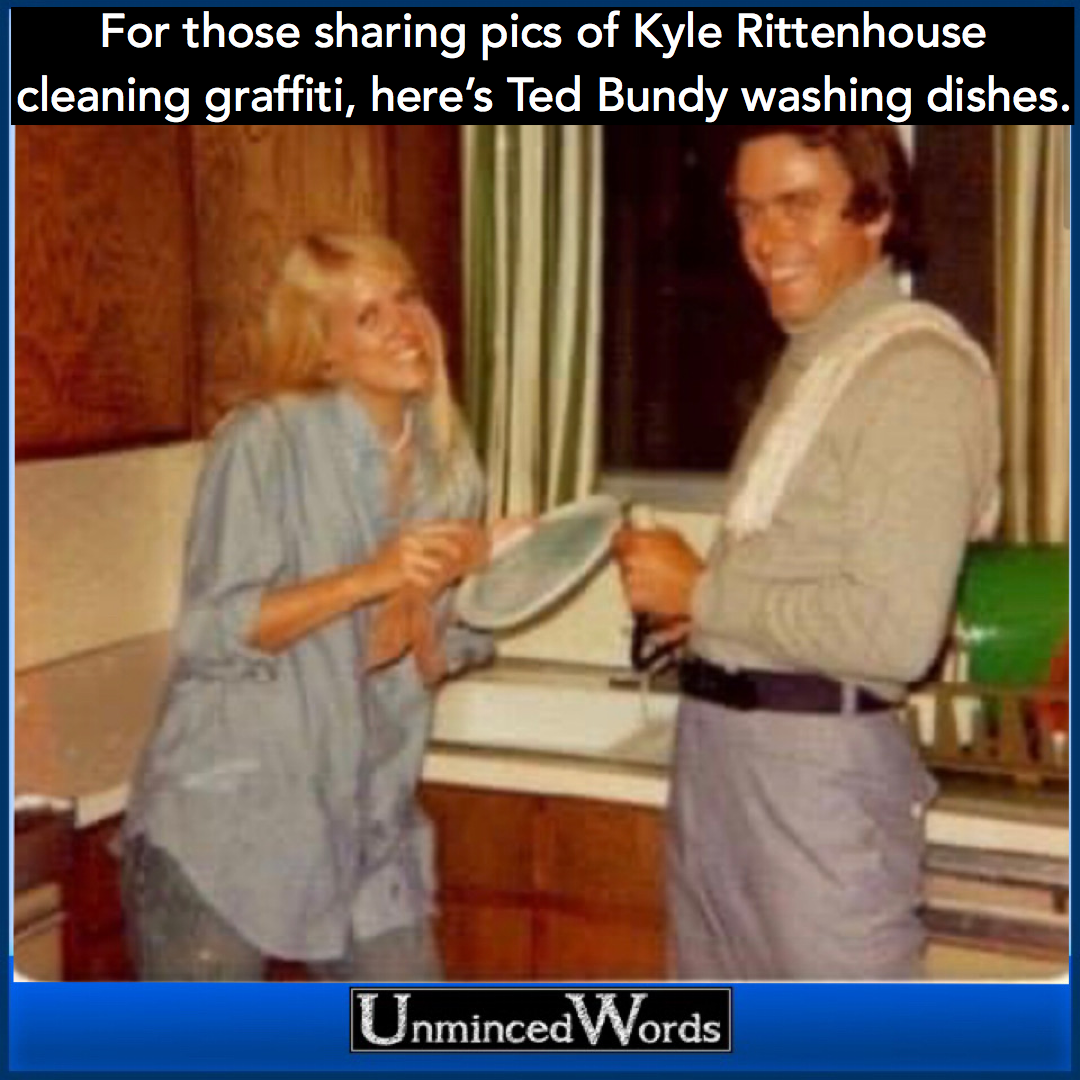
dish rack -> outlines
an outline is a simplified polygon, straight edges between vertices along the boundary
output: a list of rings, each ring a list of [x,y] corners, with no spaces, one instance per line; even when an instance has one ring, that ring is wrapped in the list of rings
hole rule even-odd
[[[1069,737],[1068,688],[1003,686],[961,682],[940,682],[927,685],[909,697],[905,718],[909,730],[929,768],[938,773],[959,773],[1012,778],[1021,784],[1062,786],[1068,784]]]

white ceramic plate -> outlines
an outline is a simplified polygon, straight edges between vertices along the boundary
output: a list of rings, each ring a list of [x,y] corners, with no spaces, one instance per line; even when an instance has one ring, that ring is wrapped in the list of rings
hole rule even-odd
[[[558,508],[541,517],[529,531],[498,548],[487,566],[464,580],[457,594],[456,607],[459,618],[469,625],[485,630],[502,630],[524,623],[559,601],[586,578],[609,554],[611,540],[621,521],[621,505],[615,498],[605,495],[596,495]]]

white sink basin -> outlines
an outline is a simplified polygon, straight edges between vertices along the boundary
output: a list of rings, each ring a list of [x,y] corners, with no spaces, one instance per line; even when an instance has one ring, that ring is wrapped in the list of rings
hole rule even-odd
[[[444,743],[663,764],[670,758],[677,698],[672,694],[654,692],[644,695],[637,689],[611,686],[609,675],[590,669],[523,668],[500,666],[454,681],[443,687],[436,704],[433,739]]]

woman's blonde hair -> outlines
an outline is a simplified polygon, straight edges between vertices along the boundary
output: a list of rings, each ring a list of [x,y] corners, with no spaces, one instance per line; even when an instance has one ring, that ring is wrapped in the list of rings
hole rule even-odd
[[[294,245],[286,257],[267,306],[260,395],[316,392],[336,385],[336,380],[327,363],[326,348],[329,309],[340,294],[367,271],[393,269],[409,280],[415,277],[413,266],[401,247],[386,236],[325,233],[310,234]],[[464,434],[451,392],[446,366],[445,336],[434,314],[425,306],[429,331],[427,345],[433,366],[432,388],[424,400],[435,449],[443,472],[452,469]]]

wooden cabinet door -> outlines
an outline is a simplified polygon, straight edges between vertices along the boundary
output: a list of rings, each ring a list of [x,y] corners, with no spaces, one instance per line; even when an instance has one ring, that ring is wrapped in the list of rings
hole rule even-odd
[[[665,977],[662,895],[662,822],[659,810],[587,800],[532,796],[429,784],[424,790],[424,803],[437,829],[441,913],[439,931],[448,977],[453,980],[652,979]]]
[[[71,980],[125,980],[133,978],[134,970],[128,953],[120,889],[120,866],[117,845],[122,819],[112,818],[80,831],[76,837],[73,861],[65,888],[65,900],[68,916],[65,922],[65,977]]]
[[[543,910],[537,914],[535,978],[539,980],[588,981],[624,980],[661,980],[665,978],[663,926],[659,914],[633,916],[596,908],[579,911]]]
[[[400,242],[413,261],[422,285],[446,331],[451,370],[460,373],[461,301],[460,181],[457,127],[436,125],[280,125],[260,126],[236,125],[193,128],[198,335],[203,362],[199,411],[204,430],[252,386],[258,361],[262,320],[268,292],[289,247],[304,236],[317,231],[388,234]]]
[[[436,830],[438,881],[444,890],[507,896],[528,896],[533,890],[533,834],[534,798],[512,793],[439,785],[424,785],[421,801]]]
[[[447,979],[453,981],[526,981],[532,978],[534,945],[533,915],[529,905],[515,901],[497,900],[484,901],[477,898],[446,899],[441,902],[436,928]]]
[[[536,799],[528,796],[429,784],[423,790],[422,801],[436,829],[440,912],[437,928],[448,978],[455,981],[530,979],[533,963],[533,826]]]
[[[660,811],[645,807],[590,800],[545,798],[541,805],[536,847],[537,877],[540,891],[580,905],[637,913],[658,911],[662,902],[662,827]]]
[[[540,896],[536,929],[536,974],[538,978],[592,980],[664,977],[662,822],[660,811],[649,808],[579,799],[543,799],[540,805],[536,835],[536,872]]]
[[[52,456],[183,438],[190,435],[195,364],[192,298],[192,237],[188,129],[166,126],[21,126],[16,128],[15,169],[15,297],[14,418],[15,450],[18,458]]]
[[[413,258],[421,281],[446,329],[452,371],[460,375],[461,277],[458,130],[455,126],[316,125],[161,127],[68,126],[16,128],[15,309],[15,439],[18,458],[52,456],[186,438],[204,431],[252,385],[267,292],[291,243],[317,230],[387,233],[397,238]]]
[[[268,294],[288,249],[304,236],[317,231],[364,232],[387,230],[389,182],[385,130],[380,126],[224,125],[192,128],[196,237],[197,330],[203,362],[199,408],[201,427],[206,430],[254,385],[261,342],[262,322]]]

